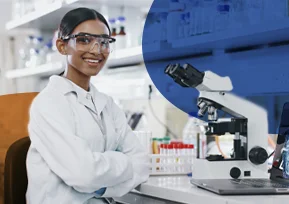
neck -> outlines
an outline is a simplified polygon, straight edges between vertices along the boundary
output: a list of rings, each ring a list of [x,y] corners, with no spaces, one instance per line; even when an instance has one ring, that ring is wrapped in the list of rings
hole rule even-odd
[[[87,91],[89,91],[90,77],[91,76],[87,76],[80,72],[76,69],[70,66],[68,66],[63,76],[71,81],[80,87]]]

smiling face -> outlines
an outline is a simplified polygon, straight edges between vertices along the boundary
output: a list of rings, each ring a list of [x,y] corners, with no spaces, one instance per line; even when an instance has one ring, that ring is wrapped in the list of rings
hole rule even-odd
[[[78,45],[84,44],[88,40],[85,38],[70,38],[67,42],[59,41],[57,46],[60,51],[64,49],[65,54],[69,57],[67,57],[68,68],[68,72],[76,74],[81,75],[88,77],[94,76],[98,74],[105,64],[109,56],[109,53],[101,52],[100,53],[99,44],[96,43],[91,50],[84,51],[84,49],[79,49]],[[75,35],[83,33],[98,35],[105,35],[109,36],[109,31],[105,24],[98,20],[89,20],[83,22],[77,26],[71,34],[71,35]]]

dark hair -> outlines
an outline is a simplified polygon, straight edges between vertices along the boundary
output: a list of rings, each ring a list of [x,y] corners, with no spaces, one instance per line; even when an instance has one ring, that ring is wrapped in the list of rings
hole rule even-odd
[[[111,31],[109,25],[107,21],[102,14],[93,9],[85,8],[78,8],[73,10],[72,10],[65,14],[65,15],[61,21],[59,28],[59,30],[58,37],[61,38],[61,37],[65,37],[71,34],[76,27],[83,22],[89,20],[98,20],[105,24],[107,27],[109,31],[109,35],[111,35]]]

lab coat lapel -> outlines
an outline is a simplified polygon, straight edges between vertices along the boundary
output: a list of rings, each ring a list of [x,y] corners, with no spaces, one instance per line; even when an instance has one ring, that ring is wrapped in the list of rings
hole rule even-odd
[[[95,108],[92,102],[93,101],[90,101],[82,97],[78,97],[78,102],[86,107],[95,114],[97,115],[97,111],[96,113]]]
[[[97,90],[94,85],[91,84],[90,86],[93,99],[94,100],[97,112],[100,113],[102,112],[108,101],[107,96],[106,96],[102,93]]]

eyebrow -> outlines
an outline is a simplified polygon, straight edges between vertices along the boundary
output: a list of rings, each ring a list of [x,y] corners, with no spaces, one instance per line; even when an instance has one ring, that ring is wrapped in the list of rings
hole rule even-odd
[[[93,34],[89,33],[82,32],[75,34],[78,35],[86,35],[97,36],[110,37],[109,35],[105,34]]]

